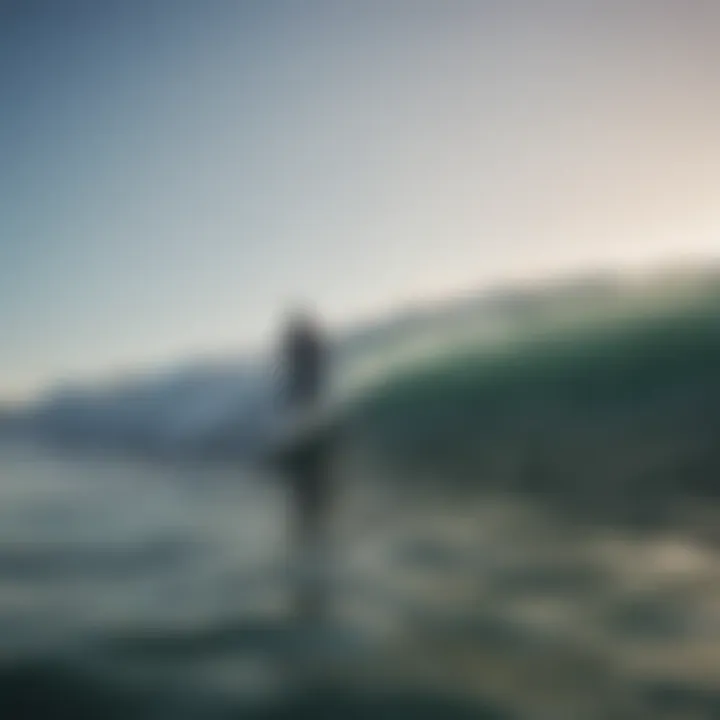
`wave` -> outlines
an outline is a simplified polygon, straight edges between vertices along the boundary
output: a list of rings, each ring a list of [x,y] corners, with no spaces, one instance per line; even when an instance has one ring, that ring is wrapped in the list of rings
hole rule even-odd
[[[720,422],[720,306],[713,295],[699,302],[572,325],[538,328],[492,346],[482,343],[418,362],[386,377],[360,399],[354,411],[368,444],[414,479],[426,475],[514,491],[527,491],[580,501],[596,509],[613,507],[631,514],[654,511],[681,497],[716,497],[720,492],[720,451],[717,446]]]
[[[527,474],[563,476],[566,484],[574,484],[581,453],[601,476],[653,475],[671,439],[678,455],[704,456],[706,465],[686,474],[706,473],[716,460],[707,446],[717,425],[718,285],[715,276],[684,279],[682,283],[661,280],[620,287],[616,284],[544,286],[450,303],[371,327],[336,341],[331,412],[370,441],[374,449],[448,475],[463,470],[494,483],[502,472],[517,475],[518,484],[543,485]],[[171,456],[242,457],[257,455],[275,436],[281,418],[273,364],[263,360],[191,365],[179,371],[133,379],[110,386],[65,388],[40,400],[25,412],[25,424],[33,434],[64,444],[166,454]],[[644,468],[609,467],[608,453],[615,455],[627,445],[636,450],[618,454]],[[511,456],[526,466],[524,470],[490,468]],[[702,484],[696,476],[690,485]]]

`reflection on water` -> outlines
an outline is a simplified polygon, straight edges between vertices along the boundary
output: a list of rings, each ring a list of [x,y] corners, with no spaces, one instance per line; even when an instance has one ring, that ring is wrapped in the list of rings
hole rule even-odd
[[[0,448],[0,695],[15,717],[116,717],[163,718],[260,717],[594,718],[717,717],[720,712],[720,555],[682,530],[637,534],[575,526],[512,498],[454,497],[439,491],[418,494],[373,475],[346,479],[336,518],[330,577],[332,603],[328,616],[309,624],[292,619],[290,587],[306,569],[294,565],[287,536],[285,489],[277,479],[232,466],[154,464],[103,457],[66,457],[30,445],[6,444]]]

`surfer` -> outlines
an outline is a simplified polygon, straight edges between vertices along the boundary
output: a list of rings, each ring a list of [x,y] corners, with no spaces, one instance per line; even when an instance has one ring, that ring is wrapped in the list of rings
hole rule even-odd
[[[286,330],[283,347],[285,370],[287,403],[292,410],[310,410],[319,403],[324,393],[324,389],[327,362],[325,343],[320,328],[307,313],[296,311],[290,317]]]
[[[281,451],[282,459],[290,485],[292,522],[294,526],[292,538],[300,552],[303,561],[320,561],[317,552],[321,547],[329,509],[331,440],[317,419],[325,395],[328,371],[328,351],[326,339],[317,323],[307,313],[295,312],[290,316],[283,339],[282,350],[285,407],[290,421],[290,433]],[[301,591],[300,604],[304,613],[314,613],[322,603],[316,592],[306,585]]]

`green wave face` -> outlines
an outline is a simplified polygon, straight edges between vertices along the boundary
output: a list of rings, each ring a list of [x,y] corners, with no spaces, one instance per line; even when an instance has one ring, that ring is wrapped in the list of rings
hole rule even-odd
[[[720,487],[720,348],[720,306],[714,293],[672,302],[662,292],[650,303],[623,303],[611,312],[575,314],[571,322],[551,313],[488,341],[486,337],[445,346],[443,353],[420,353],[404,364],[390,368],[354,399],[349,415],[374,452],[408,476],[506,490],[541,493],[550,497],[580,499],[589,507],[623,506],[631,513],[639,501],[646,511],[653,499],[714,495]]]

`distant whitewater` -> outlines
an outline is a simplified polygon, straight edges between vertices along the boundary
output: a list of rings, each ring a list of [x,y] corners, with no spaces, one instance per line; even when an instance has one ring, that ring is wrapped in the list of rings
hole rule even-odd
[[[65,444],[177,455],[209,454],[229,452],[242,456],[263,444],[274,422],[277,408],[274,375],[255,364],[239,361],[235,363],[207,363],[177,371],[166,372],[116,383],[110,386],[65,388],[53,392],[28,409],[24,416],[26,429],[35,436]]]

